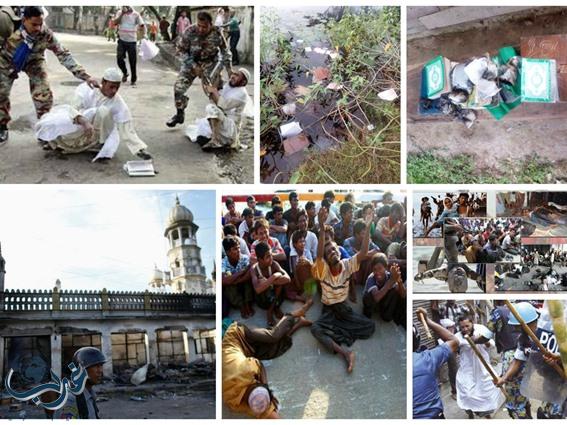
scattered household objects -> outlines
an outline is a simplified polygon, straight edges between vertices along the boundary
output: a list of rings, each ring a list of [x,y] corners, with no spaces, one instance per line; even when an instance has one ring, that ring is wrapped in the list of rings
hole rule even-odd
[[[155,176],[156,172],[154,168],[152,160],[141,160],[139,161],[129,161],[124,164],[123,169],[129,176],[134,177],[140,177]]]
[[[291,122],[280,126],[280,133],[281,139],[285,139],[286,138],[295,136],[301,133],[302,133],[303,129],[302,129],[300,124],[296,121]]]
[[[148,364],[147,364],[137,370],[134,373],[131,378],[130,381],[133,385],[139,385],[146,381],[146,377],[148,370]]]
[[[556,64],[555,60],[549,59],[540,59],[522,58],[521,65],[521,97],[523,102],[532,102],[553,103],[558,101],[558,95],[556,73]]]
[[[425,84],[422,83],[422,86],[425,90],[424,97],[428,99],[437,99],[443,94],[451,92],[450,73],[452,66],[450,60],[441,56],[438,56],[433,59],[424,66],[422,74],[422,80]]]
[[[300,134],[283,140],[283,144],[285,155],[291,155],[304,149],[309,146],[309,140],[304,132]]]
[[[296,111],[296,104],[292,102],[293,103],[288,103],[282,106],[282,112],[287,115],[295,115]]]
[[[328,68],[322,67],[317,67],[312,70],[313,76],[313,82],[315,83],[320,82],[324,80],[329,79],[330,75],[330,71]]]
[[[387,101],[391,101],[390,102],[395,100],[399,97],[394,89],[389,89],[378,93],[378,97],[383,100]]]

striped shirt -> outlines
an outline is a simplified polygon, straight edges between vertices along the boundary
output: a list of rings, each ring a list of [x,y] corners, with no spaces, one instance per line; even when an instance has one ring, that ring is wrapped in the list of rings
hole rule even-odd
[[[348,259],[344,259],[340,261],[341,267],[341,272],[337,275],[332,274],[329,266],[325,260],[318,258],[312,266],[312,271],[313,277],[319,280],[321,284],[322,292],[321,302],[326,305],[333,305],[345,301],[348,295],[349,285],[349,279],[353,273],[357,272],[359,268],[359,264],[356,256]]]

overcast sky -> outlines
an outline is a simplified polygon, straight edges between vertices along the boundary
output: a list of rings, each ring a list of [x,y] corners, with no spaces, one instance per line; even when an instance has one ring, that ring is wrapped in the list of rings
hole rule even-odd
[[[63,289],[99,290],[105,287],[109,290],[140,291],[146,290],[153,271],[154,264],[163,269],[167,268],[168,241],[164,236],[165,223],[178,195],[181,203],[190,209],[198,226],[197,240],[202,249],[202,259],[209,279],[213,267],[215,236],[215,191],[191,191],[129,190],[4,190],[0,203],[0,241],[6,264],[5,289],[51,289],[59,277]]]

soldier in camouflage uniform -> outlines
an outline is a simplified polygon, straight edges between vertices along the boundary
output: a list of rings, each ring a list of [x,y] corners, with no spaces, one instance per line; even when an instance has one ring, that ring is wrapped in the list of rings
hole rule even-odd
[[[182,66],[174,86],[174,95],[177,112],[166,124],[169,128],[184,123],[184,111],[187,107],[188,99],[186,93],[196,77],[204,78],[204,74],[209,76],[217,63],[219,56],[227,69],[232,69],[232,57],[219,28],[213,26],[211,15],[206,12],[200,12],[197,17],[197,24],[189,27],[180,38],[178,47],[182,54]]]
[[[0,40],[2,47],[0,54],[0,141],[6,141],[8,137],[7,125],[10,120],[10,92],[14,81],[22,70],[28,75],[31,94],[38,118],[50,111],[53,104],[53,95],[48,83],[45,57],[45,49],[51,50],[56,56],[61,64],[66,68],[76,77],[87,82],[92,87],[99,87],[99,83],[89,75],[81,65],[77,63],[68,50],[60,44],[51,30],[43,24],[43,10],[35,6],[26,6],[24,10],[21,25],[16,24],[13,32]]]

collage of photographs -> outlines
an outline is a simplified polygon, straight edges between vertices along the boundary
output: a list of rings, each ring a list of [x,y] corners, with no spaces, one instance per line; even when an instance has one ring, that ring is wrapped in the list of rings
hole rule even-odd
[[[567,185],[567,119],[567,6],[534,6],[523,1],[488,4],[424,6],[412,0],[331,4],[322,0],[281,4],[259,0],[221,2],[117,6],[99,0],[90,6],[69,2],[41,5],[0,6],[0,393],[0,420],[195,420],[211,424],[250,419],[356,420],[481,419],[567,419]]]

